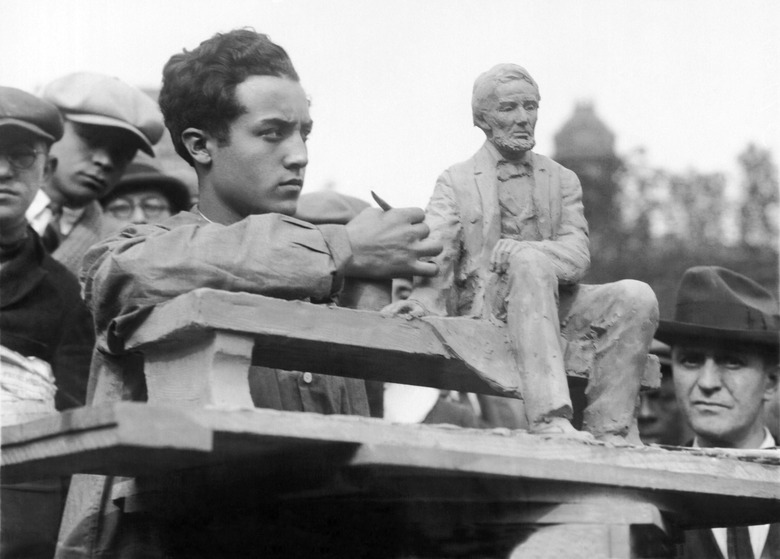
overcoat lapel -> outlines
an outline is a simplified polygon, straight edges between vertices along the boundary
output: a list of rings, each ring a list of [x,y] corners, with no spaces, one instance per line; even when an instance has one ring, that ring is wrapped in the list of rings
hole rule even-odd
[[[535,182],[533,197],[537,215],[537,224],[542,239],[553,239],[553,230],[551,217],[554,213],[551,203],[551,199],[555,199],[550,192],[550,170],[543,159],[532,153],[532,160],[534,171],[534,184]]]
[[[483,220],[480,260],[483,265],[489,265],[489,261],[493,248],[500,238],[501,230],[499,200],[496,185],[496,162],[486,145],[476,153],[474,173],[482,209],[482,222]]]

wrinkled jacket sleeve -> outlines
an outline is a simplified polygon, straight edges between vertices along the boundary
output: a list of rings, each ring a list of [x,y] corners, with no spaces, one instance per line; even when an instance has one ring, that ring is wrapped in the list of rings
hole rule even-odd
[[[430,314],[444,316],[453,312],[457,304],[449,299],[456,296],[455,283],[457,270],[462,252],[462,239],[463,231],[459,209],[452,186],[452,178],[449,171],[445,171],[438,179],[432,196],[426,209],[425,223],[431,229],[430,238],[442,242],[443,250],[434,260],[438,267],[439,273],[432,278],[415,277],[414,290],[409,298],[422,304]]]
[[[178,216],[162,224],[132,227],[94,246],[86,255],[82,272],[85,299],[94,316],[99,348],[113,352],[121,350],[121,342],[148,314],[154,305],[201,287],[237,292],[245,292],[287,299],[327,299],[339,288],[342,270],[352,253],[344,226],[329,225],[319,227],[276,213],[249,217],[230,226],[202,222],[193,217],[176,220]]]
[[[576,174],[566,168],[560,167],[560,185],[561,207],[560,223],[554,238],[540,241],[520,241],[546,254],[550,259],[560,283],[565,284],[576,284],[584,277],[590,266],[589,240],[588,225],[584,216],[584,210],[582,200],[582,189]]]
[[[52,367],[58,388],[55,401],[57,410],[61,411],[70,408],[84,405],[86,401],[88,374],[95,341],[92,317],[83,301],[79,297],[72,300],[69,307],[62,317],[62,337],[53,358]],[[79,295],[77,289],[74,294]]]

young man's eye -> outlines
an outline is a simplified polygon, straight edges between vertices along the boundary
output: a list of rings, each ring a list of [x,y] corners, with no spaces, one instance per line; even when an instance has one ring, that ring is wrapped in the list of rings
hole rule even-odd
[[[266,139],[275,141],[276,140],[281,140],[284,134],[282,130],[278,128],[269,128],[271,129],[266,129],[259,131],[258,135]]]

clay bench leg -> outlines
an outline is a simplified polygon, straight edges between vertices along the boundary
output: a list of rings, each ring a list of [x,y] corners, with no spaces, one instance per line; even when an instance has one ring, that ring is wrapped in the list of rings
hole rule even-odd
[[[179,406],[218,406],[253,407],[248,381],[248,374],[254,342],[253,336],[224,331],[213,331],[204,338],[199,338],[191,343],[174,348],[150,348],[145,351],[145,372],[149,403]]]
[[[548,509],[538,517],[533,519],[536,528],[532,535],[513,549],[510,559],[531,558],[541,559],[563,557],[574,559],[633,559],[637,557],[673,557],[675,549],[671,535],[657,508],[648,503],[607,502],[587,504],[561,504]],[[533,506],[528,511],[533,516]]]

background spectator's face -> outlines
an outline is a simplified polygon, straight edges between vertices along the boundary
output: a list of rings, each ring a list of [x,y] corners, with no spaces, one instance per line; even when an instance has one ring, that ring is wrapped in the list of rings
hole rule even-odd
[[[22,130],[11,127],[3,127],[0,137],[0,229],[7,231],[13,227],[24,227],[26,222],[24,215],[39,188],[49,179],[51,166],[48,160],[46,143],[35,136]]]
[[[535,144],[534,132],[538,116],[538,95],[535,87],[524,80],[513,80],[508,82],[499,84],[496,88],[493,96],[488,100],[486,109],[483,113],[484,120],[490,129],[491,141],[501,153],[507,156],[511,154],[518,155],[533,148]]]
[[[395,278],[392,283],[393,287],[392,298],[393,301],[405,300],[408,299],[411,294],[412,288],[412,282],[405,278]]]
[[[675,393],[674,383],[671,374],[664,374],[660,386],[657,390],[644,391],[640,395],[641,402],[638,417],[638,424],[641,441],[646,444],[679,445],[685,444],[688,438],[686,421],[678,405]]]
[[[716,343],[675,346],[672,351],[673,378],[679,404],[702,445],[741,448],[746,448],[751,437],[754,441],[763,431],[763,409],[765,401],[774,396],[777,380],[775,372],[767,370],[764,357],[756,352],[725,349]]]
[[[303,89],[297,82],[284,78],[269,76],[251,76],[236,87],[236,98],[247,110],[231,124],[228,145],[218,145],[214,139],[209,140],[212,156],[210,172],[214,205],[218,207],[217,212],[210,212],[219,221],[232,223],[250,215],[274,212],[289,215],[295,214],[308,160],[306,140],[312,126],[307,99]]]
[[[103,224],[105,233],[113,233],[130,224],[159,223],[172,215],[170,202],[158,189],[152,188],[136,190],[117,196],[104,206]]]
[[[103,195],[113,188],[122,176],[127,166],[137,152],[137,141],[131,132],[119,128],[71,122],[66,120],[63,138],[52,146],[51,154],[58,158],[58,167],[54,179],[54,185],[68,206],[81,207]]]

